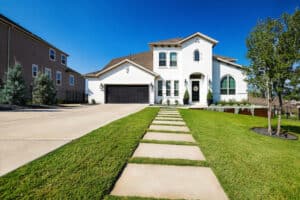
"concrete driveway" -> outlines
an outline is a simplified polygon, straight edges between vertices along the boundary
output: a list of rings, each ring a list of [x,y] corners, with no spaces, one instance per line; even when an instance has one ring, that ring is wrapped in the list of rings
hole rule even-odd
[[[70,108],[54,109],[44,110],[46,109],[40,109],[5,112],[0,112],[0,176],[5,174],[41,156],[71,141],[88,133],[93,130],[113,121],[143,109],[147,105],[137,104],[107,104],[103,105],[83,106],[78,106]]]

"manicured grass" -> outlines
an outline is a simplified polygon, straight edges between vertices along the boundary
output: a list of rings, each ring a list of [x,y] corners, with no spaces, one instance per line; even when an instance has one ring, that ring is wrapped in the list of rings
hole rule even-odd
[[[162,144],[167,144],[180,145],[184,145],[197,146],[197,143],[193,142],[179,141],[170,141],[154,140],[145,139],[141,140],[141,143],[147,143]]]
[[[159,108],[147,108],[139,112],[111,123],[88,134],[52,152],[47,155],[24,166],[0,178],[0,199],[74,199],[101,199],[109,193],[122,170],[138,144],[149,125],[158,112]]]
[[[164,159],[156,158],[138,157],[134,157],[136,158],[131,158],[129,161],[129,163],[143,164],[154,164],[167,165],[171,165],[188,166],[203,166],[207,167],[208,165],[206,161],[189,160],[183,159]]]
[[[205,156],[210,167],[213,169],[230,199],[294,199],[299,199],[300,195],[300,140],[290,141],[259,135],[251,131],[250,128],[260,126],[267,127],[267,118],[254,117],[243,115],[239,115],[209,111],[189,110],[180,110],[181,113],[192,133],[194,137],[199,143],[201,149]],[[283,120],[283,128],[296,132],[299,137],[300,131],[300,122],[289,120]]]

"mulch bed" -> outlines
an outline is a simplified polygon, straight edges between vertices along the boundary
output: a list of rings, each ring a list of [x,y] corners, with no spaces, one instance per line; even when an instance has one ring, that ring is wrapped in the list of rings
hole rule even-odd
[[[276,130],[272,130],[272,135],[269,135],[268,130],[267,128],[259,127],[253,127],[255,128],[251,128],[251,130],[258,134],[265,135],[265,136],[274,137],[282,139],[291,140],[297,140],[298,138],[297,136],[287,132],[288,131],[282,131],[278,137],[276,134]]]

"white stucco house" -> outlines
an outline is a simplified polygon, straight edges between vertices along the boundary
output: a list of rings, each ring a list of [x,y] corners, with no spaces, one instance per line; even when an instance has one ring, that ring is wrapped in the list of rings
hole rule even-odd
[[[207,94],[210,89],[212,91],[214,102],[222,100],[233,100],[240,101],[248,98],[247,93],[247,86],[243,67],[236,63],[236,59],[222,56],[214,55],[212,50],[219,41],[198,32],[184,38],[178,38],[149,43],[150,51],[113,59],[108,64],[98,71],[86,74],[88,99],[90,102],[94,101],[98,103],[147,103],[151,104],[160,103],[165,103],[168,101],[172,104],[183,104],[183,99],[186,89],[190,95],[189,103],[193,105],[207,106]]]

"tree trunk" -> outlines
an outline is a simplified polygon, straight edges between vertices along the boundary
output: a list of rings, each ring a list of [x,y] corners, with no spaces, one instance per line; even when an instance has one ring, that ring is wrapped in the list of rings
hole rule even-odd
[[[283,105],[282,101],[282,97],[281,93],[278,93],[279,103],[278,118],[277,126],[277,130],[276,135],[279,136],[281,131],[281,126],[282,110],[282,105],[283,107],[282,103]]]
[[[267,97],[268,113],[268,131],[269,135],[272,135],[271,121],[272,107],[272,101],[270,93],[269,83],[267,81]]]

